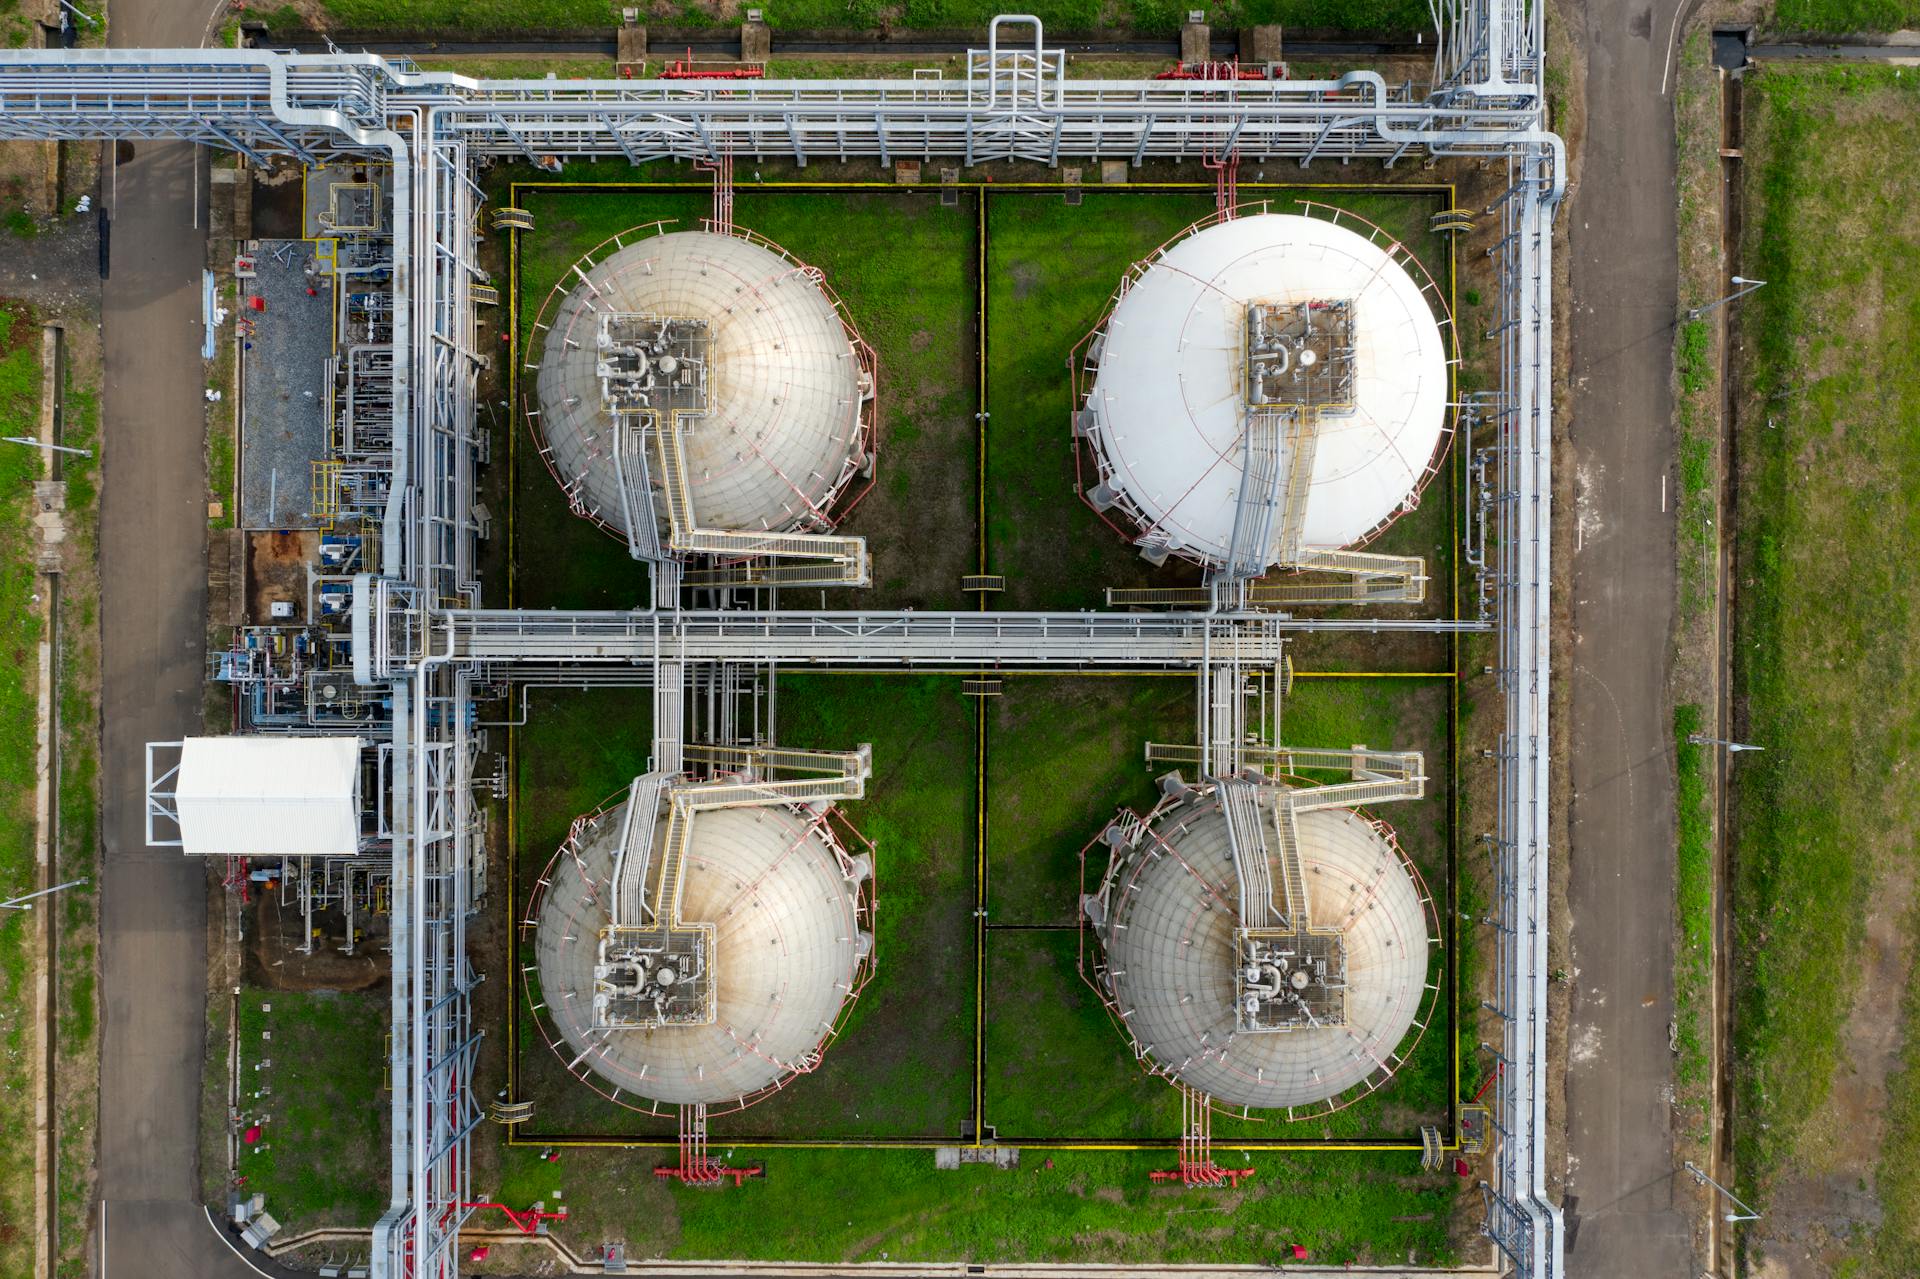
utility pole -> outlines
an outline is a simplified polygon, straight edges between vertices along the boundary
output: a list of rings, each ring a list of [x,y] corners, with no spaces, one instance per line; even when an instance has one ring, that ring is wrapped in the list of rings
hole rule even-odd
[[[53,451],[91,458],[93,454],[90,450],[42,442],[31,437],[0,437],[0,441],[35,447],[48,451]]]
[[[0,908],[24,910],[32,910],[31,900],[58,892],[64,889],[86,884],[89,880],[82,878],[0,902]]]
[[[1688,736],[1687,740],[1690,744],[1701,745],[1715,745],[1724,747],[1731,753],[1746,751],[1764,751],[1764,747],[1696,733]]]
[[[1723,1219],[1730,1223],[1760,1219],[1761,1215],[1736,1197],[1732,1191],[1709,1176],[1689,1160],[1684,1165],[1686,1169],[1694,1178],[1697,1184],[1711,1185],[1735,1205],[1741,1211],[1724,1213]]]
[[[1768,283],[1763,280],[1749,279],[1735,275],[1729,279],[1733,285],[1742,286],[1732,293],[1704,306],[1689,309],[1686,316],[1690,320],[1697,320],[1704,314],[1756,290]]]

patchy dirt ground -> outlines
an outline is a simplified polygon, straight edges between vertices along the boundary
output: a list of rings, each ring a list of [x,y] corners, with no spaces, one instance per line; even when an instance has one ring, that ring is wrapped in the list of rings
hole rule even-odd
[[[10,227],[17,212],[35,220],[48,218],[57,197],[55,177],[56,163],[54,149],[50,144],[33,142],[0,142],[0,215],[5,215]]]
[[[362,934],[351,956],[341,952],[347,924],[339,909],[320,910],[314,915],[315,938],[311,955],[299,952],[305,922],[296,901],[282,905],[280,891],[264,891],[265,886],[256,884],[247,911],[247,933],[244,943],[244,977],[247,984],[269,989],[296,990],[363,990],[386,984],[390,970],[389,956],[383,948],[387,937],[386,918],[357,915],[355,925]]]
[[[1842,1032],[1840,1065],[1825,1105],[1808,1125],[1797,1146],[1803,1160],[1770,1185],[1764,1220],[1755,1226],[1747,1244],[1755,1277],[1849,1274],[1845,1261],[1857,1249],[1859,1234],[1877,1232],[1884,1218],[1878,1175],[1883,1143],[1888,1131],[1888,1078],[1899,1069],[1906,1020],[1900,1014],[1914,963],[1910,928],[1917,870],[1903,858],[1887,866],[1866,919],[1860,985]]]
[[[247,553],[247,621],[254,624],[300,624],[306,621],[306,565],[317,561],[320,534],[313,529],[250,532]],[[279,601],[293,604],[292,618],[275,619],[271,615],[271,606]]]

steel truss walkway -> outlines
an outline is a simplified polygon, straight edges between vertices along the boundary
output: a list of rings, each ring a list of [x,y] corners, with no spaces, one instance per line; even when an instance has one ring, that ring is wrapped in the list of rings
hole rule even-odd
[[[1213,657],[1271,666],[1281,658],[1284,621],[1264,615],[975,613],[601,612],[539,612],[460,610],[432,614],[424,638],[430,652],[455,660],[497,667],[518,663],[591,665],[651,663],[661,656],[689,662],[774,662],[782,666],[938,667],[954,669],[1187,669]],[[375,678],[398,678],[413,668],[419,656],[402,648],[374,654]],[[389,627],[396,638],[411,633],[405,627]]]
[[[382,603],[355,601],[355,676],[385,686],[392,705],[393,975],[391,1206],[374,1231],[375,1276],[456,1275],[458,1231],[472,1204],[470,1136],[483,1115],[470,1086],[480,1032],[472,1026],[465,926],[483,886],[485,842],[473,796],[479,743],[470,731],[477,681],[556,672],[653,684],[662,731],[653,768],[678,773],[688,684],[713,663],[822,662],[940,666],[1093,664],[1188,667],[1207,689],[1224,665],[1229,688],[1244,665],[1273,665],[1285,630],[1474,630],[1477,624],[1208,614],[1116,615],[688,614],[671,623],[643,614],[516,617],[477,610],[474,392],[482,357],[472,314],[475,290],[492,287],[475,256],[476,160],[514,156],[545,164],[571,157],[845,159],[1076,162],[1188,157],[1263,161],[1505,157],[1509,187],[1487,213],[1498,213],[1500,387],[1472,405],[1492,426],[1486,580],[1496,610],[1507,727],[1499,745],[1494,1026],[1483,1029],[1501,1063],[1490,1122],[1497,1145],[1485,1184],[1488,1232],[1521,1276],[1559,1279],[1562,1227],[1544,1178],[1551,409],[1551,220],[1564,186],[1561,142],[1544,128],[1544,5],[1518,0],[1440,0],[1436,60],[1429,85],[1392,87],[1371,71],[1312,81],[1071,81],[1031,18],[997,18],[963,79],[948,81],[475,81],[365,55],[196,50],[0,51],[0,139],[177,138],[242,153],[259,162],[347,157],[392,163],[392,482],[381,533]],[[1191,1153],[1196,1166],[1212,1166],[1201,1125]],[[1001,38],[1008,26],[1033,30],[1031,45]],[[678,565],[668,565],[666,599],[678,596]]]
[[[683,446],[680,412],[659,415],[620,413],[615,428],[615,466],[621,477],[623,514],[628,522],[629,546],[636,558],[661,560],[652,499],[647,496],[651,483],[641,446],[629,472],[622,469],[622,437],[651,432],[661,465],[659,488],[668,517],[670,550],[683,554],[702,554],[720,558],[719,566],[683,572],[683,579],[698,585],[765,585],[866,586],[871,584],[871,568],[864,537],[806,532],[756,532],[701,527],[697,518]],[[665,416],[665,424],[642,428],[640,419]],[[765,563],[790,558],[800,563]]]

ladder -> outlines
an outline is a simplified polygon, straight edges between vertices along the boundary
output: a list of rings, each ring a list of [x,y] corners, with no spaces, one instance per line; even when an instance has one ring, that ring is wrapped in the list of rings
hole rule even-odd
[[[671,538],[676,545],[694,528],[693,506],[680,433],[679,413],[669,413],[665,422],[656,425],[655,442],[661,464],[663,494],[665,498]]]
[[[664,851],[652,909],[652,919],[671,925],[679,922],[678,914],[682,873],[690,841],[693,822],[690,809],[676,793],[669,800],[667,826],[663,842]]]
[[[1286,434],[1287,462],[1282,525],[1274,561],[1281,564],[1294,564],[1300,557],[1317,453],[1318,415],[1309,411],[1296,411],[1288,415]]]
[[[1349,782],[1309,788],[1291,792],[1296,797],[1289,806],[1296,812],[1302,812],[1419,799],[1424,793],[1424,776],[1382,780]]]
[[[612,456],[630,552],[636,559],[651,561],[661,559],[658,519],[652,495],[652,476],[645,439],[647,420],[642,414],[615,414]]]
[[[823,586],[856,586],[865,584],[870,575],[862,553],[856,559],[804,561],[797,563],[771,563],[765,560],[751,560],[701,569],[688,570],[683,576],[684,585],[694,587]]]
[[[636,777],[630,787],[619,843],[612,874],[612,897],[611,924],[618,928],[660,922],[648,909],[645,898],[645,887],[658,836],[660,799],[669,781],[667,773],[655,772]]]
[[[1286,926],[1298,931],[1305,931],[1310,925],[1310,912],[1295,807],[1291,797],[1293,792],[1276,794],[1273,806],[1273,823],[1276,857],[1281,873],[1282,900],[1277,904]]]
[[[1241,753],[1246,762],[1259,764],[1275,773],[1298,774],[1306,770],[1338,771],[1362,781],[1424,782],[1424,757],[1419,751],[1379,751],[1361,747],[1347,749],[1276,747],[1251,744],[1242,747]],[[1181,763],[1196,764],[1203,762],[1201,749],[1193,745],[1150,742],[1146,744],[1146,759],[1153,763]],[[1418,798],[1418,793],[1404,797]]]
[[[1377,602],[1396,602],[1415,603],[1424,601],[1427,581],[1425,560],[1419,557],[1386,555],[1360,551],[1300,547],[1290,566],[1309,571],[1351,575],[1354,580],[1355,599]]]
[[[689,585],[870,585],[872,575],[864,537],[823,534],[710,529],[698,527],[682,443],[680,413],[668,413],[666,422],[654,431],[669,526],[669,546],[673,551],[745,559],[768,556],[787,556],[823,562],[816,568],[760,568],[749,565],[734,565],[699,571]]]
[[[1256,411],[1248,413],[1243,438],[1241,483],[1227,558],[1219,574],[1232,580],[1259,577],[1269,566],[1275,510],[1281,500],[1283,475],[1280,465],[1280,415]]]
[[[729,808],[788,803],[804,804],[863,798],[865,781],[871,776],[871,744],[844,752],[768,747],[723,746],[703,743],[689,747],[686,753],[691,760],[734,771],[754,770],[762,775],[756,778],[730,776],[708,781],[682,784],[674,788],[675,801],[691,813]],[[803,777],[774,778],[770,775],[781,770],[814,774]]]

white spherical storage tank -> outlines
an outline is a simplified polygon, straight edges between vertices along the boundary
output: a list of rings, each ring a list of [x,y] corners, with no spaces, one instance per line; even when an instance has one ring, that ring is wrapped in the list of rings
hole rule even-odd
[[[1227,821],[1214,787],[1201,787],[1161,804],[1138,843],[1115,851],[1101,905],[1087,912],[1105,956],[1097,971],[1102,991],[1150,1068],[1222,1103],[1251,1111],[1336,1108],[1384,1082],[1410,1050],[1409,1032],[1428,1019],[1431,904],[1390,833],[1356,811],[1333,808],[1298,813],[1297,831],[1309,910],[1308,937],[1261,934],[1264,954],[1294,956],[1292,971],[1281,959],[1272,984],[1282,1015],[1250,1029],[1251,1011],[1235,1007],[1263,974],[1246,965],[1249,950]],[[1263,788],[1262,813],[1269,814],[1275,788]],[[1301,1011],[1289,1022],[1283,1003]]]
[[[614,463],[609,360],[625,353],[623,411],[659,418],[671,410],[678,419],[694,522],[701,528],[754,532],[813,531],[829,527],[851,482],[871,464],[873,358],[815,271],[763,241],[707,231],[635,232],[595,249],[566,272],[547,300],[536,323],[537,411],[530,414],[543,457],[576,511],[622,537],[627,534],[621,482]],[[664,339],[634,346],[635,332]],[[650,460],[657,485],[661,463]],[[655,518],[665,520],[657,495]]]
[[[679,1104],[706,1103],[718,1114],[749,1104],[817,1065],[843,1009],[857,994],[873,967],[870,859],[849,856],[822,815],[807,808],[781,805],[725,809],[697,814],[687,848],[677,917],[691,927],[711,930],[705,957],[712,994],[706,1022],[608,1030],[595,1027],[597,946],[611,925],[614,869],[627,804],[620,802],[585,820],[549,866],[533,908],[536,986],[527,989],[550,1045],[575,1075],[621,1104],[658,1113]]]
[[[1359,546],[1415,503],[1450,434],[1448,344],[1422,285],[1376,240],[1323,217],[1262,213],[1206,225],[1139,264],[1086,353],[1096,368],[1075,424],[1095,457],[1099,483],[1087,493],[1095,507],[1123,512],[1143,544],[1210,566],[1229,559],[1251,414],[1257,410],[1311,417],[1312,453],[1301,452],[1305,513],[1293,512],[1302,549],[1329,550]],[[1260,360],[1286,372],[1285,386],[1267,400],[1250,370]],[[1277,470],[1285,477],[1296,444],[1282,429]]]

